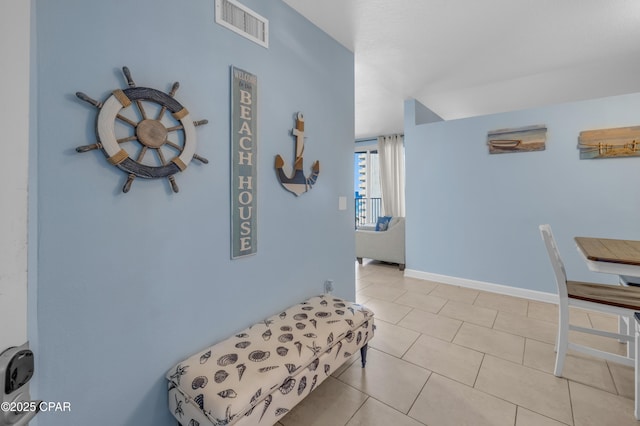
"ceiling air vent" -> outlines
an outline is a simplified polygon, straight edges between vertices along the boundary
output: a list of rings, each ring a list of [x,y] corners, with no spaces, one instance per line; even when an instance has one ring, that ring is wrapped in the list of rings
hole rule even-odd
[[[235,0],[215,0],[215,18],[217,23],[264,47],[268,49],[268,41],[269,25],[268,20]]]

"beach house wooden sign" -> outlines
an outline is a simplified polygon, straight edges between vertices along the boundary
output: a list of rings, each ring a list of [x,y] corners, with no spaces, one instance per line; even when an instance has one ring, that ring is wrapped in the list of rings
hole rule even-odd
[[[257,135],[257,76],[232,66],[231,71],[231,217],[231,258],[235,259],[255,254],[257,250],[257,167],[258,142]]]

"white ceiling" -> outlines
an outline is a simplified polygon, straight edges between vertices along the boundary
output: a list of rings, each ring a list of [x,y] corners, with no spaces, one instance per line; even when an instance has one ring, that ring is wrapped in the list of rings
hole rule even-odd
[[[640,92],[640,0],[292,0],[284,1],[355,54],[355,138],[362,138],[403,132],[403,104],[405,99],[414,98],[446,120],[628,93]]]

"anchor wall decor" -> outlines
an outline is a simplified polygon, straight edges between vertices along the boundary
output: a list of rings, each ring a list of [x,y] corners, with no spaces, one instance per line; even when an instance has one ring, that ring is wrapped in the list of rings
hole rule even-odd
[[[317,180],[320,170],[320,166],[319,161],[315,161],[311,168],[312,171],[309,177],[305,176],[303,170],[304,134],[304,117],[301,111],[296,114],[296,123],[291,133],[296,139],[296,154],[292,177],[287,176],[284,171],[284,166],[285,162],[281,156],[277,155],[275,161],[275,166],[278,179],[284,188],[298,196],[310,190]]]

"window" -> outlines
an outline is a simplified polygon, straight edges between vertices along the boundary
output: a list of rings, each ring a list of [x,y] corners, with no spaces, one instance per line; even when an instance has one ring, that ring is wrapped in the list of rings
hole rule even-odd
[[[369,150],[360,150],[355,152],[354,157],[354,180],[355,202],[355,223],[356,227],[369,223],[375,223],[381,212],[381,196],[378,152],[374,149]]]

